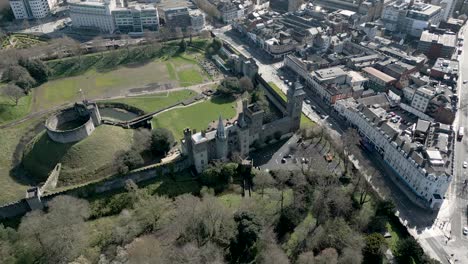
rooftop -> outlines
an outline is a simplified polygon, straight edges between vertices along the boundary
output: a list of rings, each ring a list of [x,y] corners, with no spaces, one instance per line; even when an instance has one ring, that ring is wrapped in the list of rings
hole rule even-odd
[[[366,67],[362,69],[364,70],[363,71],[370,75],[371,75],[381,80],[386,83],[393,82],[391,81],[396,81],[396,79],[376,69],[372,67]]]

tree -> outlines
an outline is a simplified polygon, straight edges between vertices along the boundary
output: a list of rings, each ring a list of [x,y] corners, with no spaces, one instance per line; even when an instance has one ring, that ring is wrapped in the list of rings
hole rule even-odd
[[[182,39],[179,43],[179,52],[185,52],[187,48],[187,41],[186,43],[185,39]]]
[[[38,84],[41,84],[47,82],[50,71],[46,64],[41,61],[42,60],[36,59],[19,59],[19,64],[27,70],[32,78],[34,78]]]
[[[21,66],[17,65],[10,65],[5,71],[2,77],[3,80],[8,82],[12,82],[27,92],[31,88],[35,85],[36,81],[34,80],[26,69]]]
[[[255,262],[261,264],[268,264],[272,263],[279,264],[288,264],[290,263],[287,256],[278,244],[276,240],[275,233],[270,229],[266,229],[262,234],[260,238],[258,243],[259,253]]]
[[[399,264],[400,263],[404,263],[402,264],[411,263],[422,263],[422,260],[424,256],[424,252],[421,247],[416,240],[412,237],[408,237],[408,238],[398,240],[396,247],[396,253],[397,251],[396,258]]]
[[[89,217],[89,207],[87,202],[70,196],[58,196],[48,203],[49,208],[47,214],[40,211],[34,211],[26,215],[22,220],[18,230],[20,237],[19,243],[22,250],[21,255],[22,262],[63,263],[76,259],[89,244],[88,229],[84,221]]]
[[[272,187],[275,182],[270,173],[265,171],[259,170],[255,172],[255,177],[254,175],[253,181],[255,188],[259,188],[260,189],[261,196],[263,199],[264,193],[264,189],[270,187],[271,185]]]
[[[157,231],[167,224],[172,211],[171,209],[172,207],[171,200],[165,197],[154,196],[147,194],[145,195],[143,194],[134,205],[134,218],[136,222],[140,225],[143,231],[152,232]]]
[[[308,252],[304,252],[299,255],[296,263],[299,264],[313,264],[315,259],[314,254],[312,251],[306,251]]]
[[[323,250],[315,257],[314,262],[314,263],[319,264],[337,264],[338,262],[338,254],[336,249],[332,248],[327,248]]]
[[[245,76],[239,80],[239,84],[245,92],[246,91],[251,92],[254,88],[253,84],[250,78],[249,78]]]
[[[235,214],[234,219],[236,223],[237,227],[237,233],[236,237],[232,239],[230,244],[229,251],[229,258],[231,262],[236,263],[248,263],[252,262],[257,254],[257,250],[256,243],[260,235],[260,232],[262,227],[259,220],[253,212],[247,211],[240,211]]]
[[[387,245],[386,241],[382,234],[378,233],[373,233],[365,237],[366,246],[364,247],[363,252],[366,262],[371,263],[380,263],[382,259],[384,253],[386,249]]]
[[[15,103],[15,106],[17,106],[20,98],[21,98],[26,95],[25,94],[23,90],[16,85],[11,83],[10,82],[7,86],[2,89],[2,94],[7,97]]]
[[[345,175],[348,173],[349,165],[350,160],[349,160],[348,156],[350,155],[354,155],[354,156],[358,155],[360,150],[359,149],[358,145],[360,142],[360,137],[356,129],[348,128],[343,134],[341,138],[341,147],[338,148],[338,152],[344,163],[344,167],[345,169],[343,174]]]
[[[138,129],[134,131],[132,149],[140,153],[149,150],[151,146],[151,140],[152,134],[151,130],[143,128],[142,129]]]
[[[214,196],[207,194],[201,199],[188,194],[177,197],[175,201],[176,216],[166,228],[166,232],[174,236],[174,240],[181,244],[189,243],[193,243],[198,247],[203,247],[211,243],[215,244],[224,248],[228,246],[235,233],[235,224],[232,217],[232,213],[217,199]]]
[[[284,204],[284,193],[288,187],[288,183],[289,184],[291,180],[292,174],[290,171],[282,170],[278,170],[276,171],[272,171],[272,173],[275,179],[277,184],[276,185],[278,189],[279,189],[281,193],[280,198],[280,211],[283,212]]]
[[[144,164],[144,161],[141,155],[134,149],[132,149],[128,151],[123,151],[123,150],[116,153],[116,156],[115,163],[117,167],[120,174],[124,174],[131,170],[135,169],[139,167]]]
[[[152,130],[151,143],[151,148],[152,152],[156,155],[165,155],[171,148],[175,140],[173,135],[171,131],[165,128],[156,128]]]
[[[9,227],[4,227],[3,224],[0,224],[0,259],[5,263],[17,263],[17,258],[16,258],[14,245],[17,243],[18,239],[18,233],[13,229]]]
[[[208,166],[208,168],[204,170],[200,178],[201,183],[206,186],[214,189],[215,193],[219,193],[226,189],[229,184],[231,180],[236,174],[236,164],[215,163]]]
[[[338,260],[338,263],[341,264],[361,264],[363,259],[363,257],[360,251],[358,251],[352,248],[346,248],[344,249],[343,249]]]

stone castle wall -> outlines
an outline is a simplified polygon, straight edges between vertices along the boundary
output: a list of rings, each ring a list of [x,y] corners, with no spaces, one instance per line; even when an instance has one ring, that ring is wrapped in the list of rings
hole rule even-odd
[[[79,141],[87,137],[94,131],[95,127],[92,118],[88,115],[88,120],[82,125],[72,129],[68,130],[63,130],[57,129],[61,124],[75,120],[79,118],[83,118],[73,109],[68,109],[63,111],[56,115],[49,117],[46,121],[45,125],[47,132],[48,136],[54,141],[61,143],[70,143]]]

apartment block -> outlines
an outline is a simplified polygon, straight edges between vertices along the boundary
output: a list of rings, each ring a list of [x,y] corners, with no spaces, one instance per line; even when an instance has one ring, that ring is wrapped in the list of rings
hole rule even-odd
[[[16,19],[38,19],[43,18],[49,15],[51,11],[57,4],[57,0],[10,0],[10,5],[14,15]]]

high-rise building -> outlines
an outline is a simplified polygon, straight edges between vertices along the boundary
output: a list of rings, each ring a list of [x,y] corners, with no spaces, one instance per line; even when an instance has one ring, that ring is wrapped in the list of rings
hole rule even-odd
[[[168,8],[164,9],[164,15],[166,26],[173,29],[178,28],[184,29],[190,26],[191,26],[191,19],[189,11],[187,7],[176,7],[174,8]]]
[[[77,0],[68,0],[70,16],[72,22],[72,26],[78,28],[85,28],[96,29],[108,33],[113,33],[115,30],[115,24],[111,12],[116,6],[115,0],[105,0],[101,1],[97,0],[87,0],[83,1]]]
[[[423,31],[433,25],[437,26],[442,19],[442,8],[439,6],[418,2],[411,4],[407,1],[401,0],[396,1],[385,5],[382,14],[382,20],[386,29],[393,32],[400,32],[416,37],[420,37]]]
[[[436,5],[441,7],[442,11],[442,19],[443,21],[447,21],[449,17],[453,14],[455,8],[456,2],[456,0],[431,0],[431,4]]]
[[[158,30],[159,26],[159,18],[157,9],[153,6],[149,5],[135,5],[137,6],[123,7],[119,7],[111,11],[114,18],[116,29],[122,33],[143,33],[144,30],[150,30],[154,31]]]
[[[270,0],[270,8],[275,11],[282,13],[290,12],[298,10],[301,4],[301,1],[299,0]]]
[[[78,28],[85,28],[96,29],[106,33],[112,33],[116,31],[123,33],[143,33],[144,30],[158,30],[159,26],[159,18],[157,9],[151,5],[132,4],[129,6],[126,0],[116,2],[116,0],[86,0],[82,1],[78,0],[69,0],[70,12],[70,17],[72,21],[72,26]]]
[[[10,5],[14,15],[16,19],[36,19],[43,18],[49,15],[51,11],[57,4],[57,0],[10,0]]]

